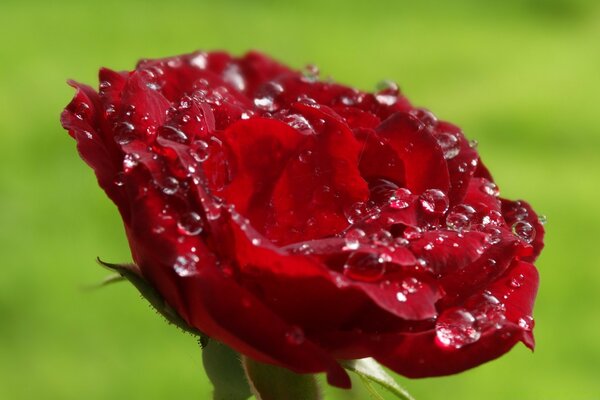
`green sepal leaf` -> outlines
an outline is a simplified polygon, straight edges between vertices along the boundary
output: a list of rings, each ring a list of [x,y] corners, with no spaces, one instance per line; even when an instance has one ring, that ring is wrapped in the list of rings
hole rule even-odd
[[[372,358],[365,358],[361,359],[343,362],[344,368],[355,373],[360,377],[366,388],[375,400],[384,399],[375,389],[371,383],[376,383],[384,388],[398,398],[404,400],[414,400],[414,398],[403,388],[382,368],[380,364]]]
[[[240,355],[229,347],[215,340],[210,340],[203,349],[202,356],[205,371],[214,388],[213,396],[213,400],[246,400],[252,395],[241,364]]]
[[[98,258],[97,262],[104,267],[119,274],[122,279],[128,280],[151,305],[155,309],[170,323],[189,333],[200,337],[200,343],[206,343],[207,337],[201,332],[194,328],[189,326],[174,309],[170,307],[152,285],[151,285],[143,278],[139,269],[135,264],[117,264],[107,263]],[[114,276],[110,276],[103,284],[109,284],[121,280]]]
[[[242,364],[252,391],[257,400],[322,400],[323,398],[315,374],[298,374],[284,368],[258,362],[242,355]]]

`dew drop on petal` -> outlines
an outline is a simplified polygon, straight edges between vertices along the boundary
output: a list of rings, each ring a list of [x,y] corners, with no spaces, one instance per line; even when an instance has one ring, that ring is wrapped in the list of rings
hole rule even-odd
[[[444,158],[447,160],[455,157],[459,154],[460,150],[460,142],[459,138],[455,134],[448,132],[440,132],[435,134],[435,138],[442,150]]]
[[[223,71],[223,80],[235,88],[236,90],[241,91],[245,90],[246,85],[245,81],[241,73],[239,66],[236,64],[231,64]]]
[[[314,129],[308,120],[303,116],[299,114],[289,114],[282,118],[283,123],[284,122],[301,133],[305,135],[309,135],[314,133]]]
[[[345,247],[350,250],[357,250],[360,246],[362,240],[366,237],[366,233],[361,229],[355,228],[348,231],[345,236]]]
[[[419,109],[412,110],[408,113],[416,117],[422,122],[428,125],[432,126],[436,126],[438,122],[438,119],[435,114],[428,110],[423,108],[419,108]]]
[[[518,322],[519,327],[520,327],[525,330],[530,331],[534,328],[534,321],[533,317],[529,316],[525,316],[525,317],[519,319]]]
[[[436,342],[441,346],[447,348],[458,349],[468,344],[476,342],[481,337],[481,332],[477,329],[475,317],[468,311],[462,308],[447,310],[441,314],[436,323]]]
[[[392,196],[388,199],[389,204],[392,208],[399,209],[403,209],[409,207],[411,203],[412,193],[409,189],[405,188],[399,188],[393,192]]]
[[[164,138],[173,141],[180,143],[184,143],[188,140],[188,136],[181,130],[171,125],[166,125],[159,128],[159,135]]]
[[[343,268],[343,272],[345,276],[356,281],[369,282],[379,281],[385,272],[385,259],[379,255],[370,253],[363,253],[355,252],[349,256]]]
[[[408,240],[416,240],[421,238],[422,236],[422,230],[420,227],[412,226],[408,226],[404,229],[403,236],[404,238]]]
[[[165,177],[155,181],[156,185],[160,188],[163,193],[167,195],[172,195],[176,193],[179,189],[179,181],[175,178],[171,176],[166,176],[168,177]]]
[[[198,140],[194,142],[194,148],[189,150],[189,153],[196,162],[201,163],[205,162],[209,157],[209,144],[202,140]]]
[[[198,213],[194,212],[190,212],[181,216],[177,224],[177,226],[181,233],[189,236],[193,236],[198,234],[202,232],[203,228],[203,222],[201,217]]]
[[[363,219],[367,216],[369,212],[368,205],[363,202],[356,202],[351,205],[344,210],[344,213],[349,223],[353,224]]]
[[[135,139],[134,131],[135,129],[134,125],[129,122],[118,122],[115,125],[114,133],[115,131],[114,138],[115,142],[121,145],[125,145],[129,143]]]
[[[302,71],[302,80],[306,82],[315,82],[319,79],[319,75],[320,73],[319,69],[316,65],[312,64],[307,64]]]
[[[529,222],[522,220],[515,222],[512,226],[512,230],[513,234],[520,238],[525,242],[529,244],[534,240],[536,234],[535,229]]]
[[[191,254],[186,255],[178,256],[173,264],[173,268],[178,275],[182,277],[186,277],[194,275],[197,273],[197,264],[199,260],[198,256]]]
[[[491,196],[498,197],[500,193],[498,188],[496,184],[492,182],[486,180],[481,184],[480,189],[481,191]]]
[[[442,215],[448,210],[449,206],[449,202],[448,198],[444,192],[440,190],[436,189],[427,189],[420,197],[420,204],[424,211],[430,214],[437,215]]]

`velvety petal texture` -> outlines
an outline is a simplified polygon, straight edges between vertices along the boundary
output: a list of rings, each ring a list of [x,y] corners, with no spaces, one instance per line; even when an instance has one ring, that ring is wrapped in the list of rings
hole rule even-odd
[[[238,58],[223,52],[197,52],[176,57],[140,61],[134,71],[119,72],[101,68],[99,91],[71,81],[77,92],[60,119],[75,141],[81,157],[93,168],[99,183],[121,212],[134,260],[144,277],[188,324],[249,357],[302,373],[326,372],[331,384],[347,388],[351,382],[338,361],[371,356],[386,366],[411,378],[457,373],[500,356],[520,341],[533,349],[533,308],[539,277],[533,264],[543,248],[543,223],[527,202],[502,199],[491,175],[479,158],[475,145],[454,125],[437,119],[430,111],[412,106],[393,83],[383,82],[374,94],[320,79],[316,67],[295,70],[255,51]]]

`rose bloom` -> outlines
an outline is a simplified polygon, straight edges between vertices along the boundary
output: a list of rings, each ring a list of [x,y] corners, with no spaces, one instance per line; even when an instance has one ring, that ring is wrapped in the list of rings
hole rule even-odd
[[[538,285],[538,274],[533,263],[543,247],[543,227],[527,202],[503,199],[477,153],[475,143],[467,141],[459,127],[437,119],[431,112],[412,106],[393,83],[384,82],[374,94],[320,79],[314,66],[298,72],[254,51],[238,58],[222,52],[198,52],[171,58],[140,61],[134,71],[122,72],[100,69],[100,91],[71,81],[78,92],[62,114],[61,122],[75,140],[81,157],[92,167],[102,188],[119,209],[138,272],[189,325],[251,358],[302,373],[327,372],[330,384],[348,388],[349,377],[337,361],[369,357],[407,377],[425,377],[457,373],[502,355],[518,342],[534,347],[532,309]]]

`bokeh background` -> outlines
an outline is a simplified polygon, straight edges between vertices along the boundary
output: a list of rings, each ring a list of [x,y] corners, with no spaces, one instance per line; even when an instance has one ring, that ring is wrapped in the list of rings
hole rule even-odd
[[[500,359],[456,376],[419,380],[400,379],[417,399],[600,399],[600,186],[600,2],[594,0],[412,1],[230,1],[21,1],[3,0],[0,9],[0,399],[209,399],[211,389],[201,368],[200,352],[194,339],[166,325],[125,282],[95,291],[82,290],[107,275],[93,262],[96,255],[114,263],[131,259],[120,220],[114,207],[97,186],[91,170],[78,159],[74,143],[59,125],[59,113],[74,93],[64,82],[68,77],[96,85],[98,66],[130,70],[138,58],[167,56],[199,49],[225,49],[238,54],[254,47],[299,68],[309,62],[317,64],[325,76],[368,90],[383,78],[396,80],[410,100],[463,127],[468,137],[479,140],[479,150],[507,198],[525,198],[548,217],[546,249],[537,264],[541,272],[541,286],[535,311],[537,347],[534,355],[521,344]],[[342,393],[329,389],[330,398],[343,399]],[[362,391],[350,398],[367,399]]]

